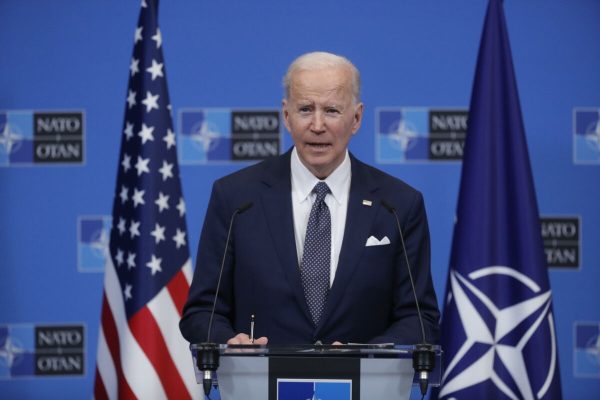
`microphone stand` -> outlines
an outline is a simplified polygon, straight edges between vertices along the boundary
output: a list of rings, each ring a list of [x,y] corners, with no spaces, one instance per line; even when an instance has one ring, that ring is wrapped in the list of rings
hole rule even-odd
[[[414,298],[421,330],[422,338],[422,342],[416,345],[412,355],[413,360],[413,368],[417,374],[421,393],[424,398],[426,394],[429,382],[429,373],[432,372],[435,366],[435,353],[431,344],[427,343],[424,328],[422,317],[410,265],[408,258],[401,227],[395,208],[384,200],[382,200],[382,204],[388,211],[394,215],[401,241],[403,251]]]
[[[233,225],[236,215],[240,214],[252,207],[253,203],[250,202],[243,205],[234,211],[231,218],[221,265],[211,312],[209,322],[207,333],[207,341],[199,344],[197,351],[197,359],[196,361],[198,369],[203,372],[203,387],[205,395],[208,396],[211,390],[217,369],[218,369],[220,360],[219,346],[217,343],[211,342],[212,324],[219,292],[226,257]]]

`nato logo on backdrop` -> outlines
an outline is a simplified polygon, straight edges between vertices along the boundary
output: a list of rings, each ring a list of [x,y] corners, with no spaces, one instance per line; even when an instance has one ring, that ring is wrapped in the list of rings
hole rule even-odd
[[[12,324],[10,325],[0,325],[0,379],[6,379],[39,376],[84,375],[85,371],[85,340],[84,325],[44,325],[22,324]]]
[[[600,322],[576,322],[574,325],[574,373],[575,377],[586,378],[600,378]]]
[[[600,108],[574,108],[573,113],[573,130],[574,152],[574,162],[577,164],[600,164]]]
[[[43,164],[82,164],[84,159],[84,144],[83,140],[84,128],[84,113],[80,111],[52,111],[10,110],[8,111],[0,111],[0,166],[34,165]]]
[[[542,238],[548,267],[558,267],[575,269],[581,266],[580,256],[581,238],[581,218],[578,216],[543,216],[540,218]]]
[[[103,272],[108,250],[112,217],[106,216],[80,216],[78,219],[78,272]]]
[[[275,109],[264,110],[242,109],[206,108],[202,109],[184,109],[179,112],[179,127],[178,131],[179,139],[179,163],[184,164],[221,164],[242,161],[253,161],[262,160],[281,153],[281,126],[279,110]]]
[[[464,109],[421,108],[405,107],[398,107],[396,108],[377,108],[375,117],[376,131],[376,159],[378,163],[436,162],[443,161],[460,161],[462,157],[467,128],[468,110]]]

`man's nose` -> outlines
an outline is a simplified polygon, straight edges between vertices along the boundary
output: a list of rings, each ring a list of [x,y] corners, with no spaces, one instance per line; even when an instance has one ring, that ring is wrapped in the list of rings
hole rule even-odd
[[[323,113],[318,110],[313,113],[312,123],[311,126],[311,130],[316,133],[322,133],[325,129],[325,123]]]

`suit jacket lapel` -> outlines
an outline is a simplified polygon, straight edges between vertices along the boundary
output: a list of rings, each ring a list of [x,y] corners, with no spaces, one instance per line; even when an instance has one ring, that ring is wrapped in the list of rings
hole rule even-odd
[[[274,160],[274,164],[269,164],[265,171],[263,182],[265,186],[262,196],[262,201],[266,220],[269,227],[275,248],[289,285],[292,289],[299,305],[304,311],[309,321],[311,320],[310,313],[305,298],[298,264],[294,230],[291,190],[291,171],[290,162],[291,150]]]
[[[378,208],[374,196],[377,188],[366,167],[351,155],[352,169],[351,183],[344,235],[335,278],[327,302],[325,311],[319,329],[325,324],[344,296],[346,288],[356,268],[361,255],[364,250],[370,229]],[[373,201],[372,206],[364,205],[363,200]]]

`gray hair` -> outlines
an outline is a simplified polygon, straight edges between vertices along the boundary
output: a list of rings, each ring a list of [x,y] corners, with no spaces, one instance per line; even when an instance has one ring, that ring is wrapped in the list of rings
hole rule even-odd
[[[302,55],[295,59],[290,65],[283,79],[283,85],[285,98],[288,99],[290,94],[290,89],[292,77],[294,73],[303,70],[309,70],[311,71],[328,68],[343,67],[348,69],[351,73],[351,91],[355,102],[358,102],[360,98],[360,73],[353,63],[346,58],[341,56],[326,52],[311,52]]]

